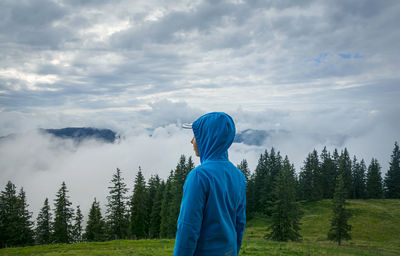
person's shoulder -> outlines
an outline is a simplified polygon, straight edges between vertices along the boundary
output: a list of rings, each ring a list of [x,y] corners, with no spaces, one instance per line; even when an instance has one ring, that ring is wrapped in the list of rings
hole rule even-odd
[[[232,171],[234,171],[236,175],[240,177],[240,179],[242,182],[246,183],[246,179],[245,176],[241,170],[237,168],[234,164],[230,162],[232,169]]]
[[[234,167],[237,169],[237,172],[240,177],[242,181],[242,182],[246,184],[246,180],[245,176],[242,172],[242,170],[241,172],[238,168]]]
[[[200,165],[196,167],[189,172],[188,177],[195,178],[193,177],[197,177],[201,179],[205,178],[207,176],[205,172],[205,169],[203,165]]]
[[[204,170],[205,169],[200,166],[199,166],[191,170],[187,176],[185,183],[185,186],[192,186],[188,184],[201,184],[204,190],[207,190],[209,182],[208,176],[207,175],[204,171]]]

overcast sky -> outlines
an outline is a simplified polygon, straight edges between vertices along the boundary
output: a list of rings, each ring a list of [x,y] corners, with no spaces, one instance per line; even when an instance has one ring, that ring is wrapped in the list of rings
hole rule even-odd
[[[160,173],[164,179],[175,166],[180,154],[191,155],[190,132],[179,129],[180,122],[192,121],[201,114],[213,111],[225,111],[233,117],[239,131],[249,128],[270,131],[262,146],[235,144],[230,153],[232,161],[236,163],[246,157],[253,171],[261,151],[275,147],[290,158],[298,172],[308,152],[327,146],[329,150],[348,148],[351,153],[369,162],[372,157],[377,157],[385,174],[394,142],[400,140],[400,71],[400,29],[400,0],[317,1],[218,0],[200,1],[127,1],[33,0],[25,1],[1,0],[0,5],[0,136],[15,133],[31,134],[0,145],[1,190],[9,179],[26,189],[33,208],[39,208],[46,196],[52,198],[63,180],[69,180],[74,203],[89,204],[99,191],[105,190],[99,197],[104,203],[107,184],[117,166],[124,167],[130,185],[139,165],[143,166],[147,178],[153,173]],[[111,128],[126,138],[119,145],[98,145],[96,141],[78,147],[31,132],[37,128],[72,127]],[[97,170],[101,170],[98,183],[92,181],[93,192],[82,197],[83,187]],[[41,179],[45,179],[50,188],[44,190]],[[163,159],[155,162],[153,155]]]

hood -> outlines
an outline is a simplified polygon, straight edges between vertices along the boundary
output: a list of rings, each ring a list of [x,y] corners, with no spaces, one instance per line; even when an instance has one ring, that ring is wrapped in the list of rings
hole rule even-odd
[[[235,135],[235,126],[233,121],[231,117],[225,113],[221,112],[214,112],[203,115],[199,118],[194,122],[193,121],[192,127],[199,151],[200,159],[201,163],[207,160],[228,160],[228,149],[231,145],[234,139]]]

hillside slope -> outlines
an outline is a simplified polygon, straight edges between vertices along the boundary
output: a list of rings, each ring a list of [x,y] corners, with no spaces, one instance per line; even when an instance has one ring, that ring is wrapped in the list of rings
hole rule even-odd
[[[257,217],[248,222],[240,255],[372,255],[400,255],[400,200],[349,200],[348,208],[352,211],[353,216],[349,221],[353,227],[351,233],[353,240],[345,241],[341,247],[325,239],[330,226],[331,210],[331,200],[322,201],[302,204],[304,214],[302,219],[301,232],[304,239],[300,242],[294,242],[282,243],[265,240],[266,228],[270,220],[262,217]],[[112,241],[101,243],[84,243],[68,245],[55,245],[0,249],[0,255],[128,255],[172,255],[174,240],[158,239],[160,240]]]
[[[400,200],[395,200],[383,199],[381,200],[348,200],[348,207],[352,213],[349,223],[352,227],[351,234],[352,240],[348,241],[344,241],[342,246],[338,247],[335,243],[327,240],[327,233],[330,227],[330,222],[332,214],[332,207],[331,200],[324,200],[316,202],[308,202],[302,204],[303,216],[301,220],[301,228],[302,242],[278,243],[264,240],[263,237],[267,232],[265,228],[268,224],[269,220],[264,218],[256,218],[248,222],[246,231],[244,248],[246,255],[357,255],[400,255]]]

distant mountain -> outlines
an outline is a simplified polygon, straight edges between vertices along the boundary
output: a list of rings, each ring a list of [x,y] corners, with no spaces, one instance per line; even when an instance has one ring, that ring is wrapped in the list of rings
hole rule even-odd
[[[39,133],[48,134],[63,139],[72,139],[75,143],[80,143],[88,139],[94,139],[102,141],[108,143],[113,143],[122,138],[115,132],[109,129],[101,129],[90,127],[66,127],[68,128],[54,129],[39,129]],[[234,143],[242,143],[248,145],[262,146],[267,138],[274,135],[277,132],[272,131],[247,129],[242,131],[237,132],[234,139]],[[0,137],[0,142],[1,140],[12,139],[18,137],[18,134],[11,134],[6,136]]]
[[[249,145],[254,145],[259,146],[263,145],[264,142],[269,135],[270,137],[270,132],[263,130],[259,130],[247,129],[237,133],[234,140],[234,143],[243,143]]]
[[[114,143],[119,137],[115,132],[109,129],[100,129],[88,127],[67,127],[69,128],[55,129],[40,129],[40,132],[50,134],[57,137],[64,139],[72,139],[76,142],[79,143],[87,139],[94,139],[101,140],[108,143]]]
[[[0,136],[0,141],[5,140],[15,139],[17,136],[16,134],[12,133],[13,134],[9,134],[4,136]]]

